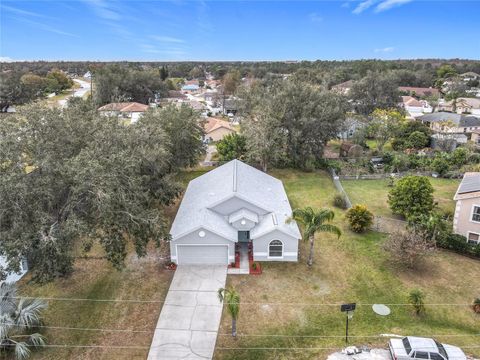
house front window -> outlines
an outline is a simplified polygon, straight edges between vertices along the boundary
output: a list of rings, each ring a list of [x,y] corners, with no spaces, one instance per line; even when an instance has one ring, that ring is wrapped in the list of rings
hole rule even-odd
[[[274,240],[270,242],[269,247],[269,257],[282,257],[283,255],[283,244],[281,241],[277,240]]]
[[[474,206],[473,208],[472,217],[472,221],[476,222],[480,222],[480,206]]]
[[[469,232],[468,235],[467,242],[473,244],[479,244],[480,242],[480,235],[477,233],[473,233]]]

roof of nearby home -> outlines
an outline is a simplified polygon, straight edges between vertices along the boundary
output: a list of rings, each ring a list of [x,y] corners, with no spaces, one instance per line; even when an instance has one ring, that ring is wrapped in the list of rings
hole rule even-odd
[[[419,107],[423,107],[423,103],[416,99],[411,96],[402,96],[402,101],[405,106]]]
[[[167,98],[172,98],[187,99],[187,96],[180,91],[176,90],[170,90],[169,89]]]
[[[439,95],[439,90],[435,88],[414,87],[405,86],[401,86],[397,89],[402,92],[414,93],[419,96],[424,96],[428,94],[437,95]]]
[[[199,85],[192,84],[182,85],[182,90],[197,90],[199,89]]]
[[[148,110],[149,106],[147,105],[136,102],[122,102],[118,103],[110,103],[103,106],[98,109],[98,111],[109,111],[130,112],[144,112]]]
[[[460,184],[454,197],[454,200],[458,200],[475,197],[480,197],[480,172],[466,172]]]
[[[480,99],[476,98],[466,98],[462,97],[457,99],[457,106],[461,104],[464,104],[471,107],[475,109],[480,109]]]
[[[237,230],[229,224],[226,217],[212,210],[216,205],[231,198],[236,197],[264,210],[267,214],[260,217],[259,222],[250,233],[252,239],[265,233],[277,230],[281,231],[297,239],[302,238],[295,222],[286,223],[286,219],[291,215],[292,211],[288,199],[281,181],[238,160],[233,160],[191,181],[187,188],[170,231],[173,240],[200,228],[204,228],[232,241],[237,241]]]
[[[431,113],[423,115],[417,118],[418,120],[430,122],[436,122],[451,121],[457,125],[455,126],[461,127],[465,127],[480,126],[480,118],[473,116],[466,115],[446,112],[434,112],[436,113]]]
[[[210,117],[209,116],[206,120],[205,126],[204,127],[205,131],[207,134],[211,132],[220,128],[225,128],[234,131],[236,130],[231,126],[229,122],[221,119]]]
[[[203,110],[207,107],[204,104],[198,101],[192,100],[188,101],[187,101],[184,103],[190,106],[195,110]]]
[[[471,72],[467,72],[459,75],[462,76],[467,76],[480,77],[480,74],[478,74],[474,72],[469,71]]]

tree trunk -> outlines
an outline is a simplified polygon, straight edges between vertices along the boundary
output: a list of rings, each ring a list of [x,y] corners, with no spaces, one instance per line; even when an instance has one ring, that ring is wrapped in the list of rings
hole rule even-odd
[[[236,319],[232,317],[232,336],[235,337],[237,336],[236,321]]]
[[[310,249],[309,256],[307,264],[308,266],[312,266],[313,264],[313,258],[314,240],[314,235],[312,235],[309,237],[310,245]]]

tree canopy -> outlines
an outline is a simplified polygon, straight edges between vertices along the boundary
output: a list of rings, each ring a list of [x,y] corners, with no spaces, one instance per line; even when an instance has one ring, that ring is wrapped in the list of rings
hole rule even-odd
[[[37,104],[26,106],[14,115],[6,118],[0,124],[0,164],[2,175],[0,179],[0,236],[2,240],[0,255],[6,255],[10,262],[10,270],[14,270],[23,256],[28,258],[36,280],[45,281],[66,274],[71,270],[74,253],[72,249],[82,243],[86,249],[94,242],[99,242],[104,249],[107,258],[116,268],[121,268],[127,253],[127,243],[132,242],[139,257],[144,255],[149,241],[153,240],[158,243],[168,237],[163,207],[172,203],[179,193],[179,189],[172,176],[179,166],[191,163],[201,147],[201,142],[190,143],[191,149],[177,158],[178,149],[175,145],[190,137],[190,125],[184,137],[171,138],[170,118],[182,118],[187,110],[181,109],[174,115],[161,114],[144,116],[136,124],[124,125],[117,118],[97,115],[91,104],[80,99],[72,99],[65,110],[49,108]],[[186,122],[193,123],[197,120],[191,115]]]
[[[433,192],[434,190],[428,178],[423,176],[406,176],[398,181],[391,190],[388,196],[388,202],[393,213],[401,215],[410,220],[414,220],[419,217],[430,213],[434,207],[433,196]]]

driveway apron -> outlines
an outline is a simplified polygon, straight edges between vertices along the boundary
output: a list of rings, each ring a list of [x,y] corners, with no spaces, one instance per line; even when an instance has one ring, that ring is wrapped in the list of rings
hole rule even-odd
[[[161,311],[147,360],[167,359],[171,360],[180,359],[211,359],[213,356],[217,334],[220,323],[223,305],[218,299],[217,293],[218,289],[225,286],[227,271],[226,266],[218,265],[182,265],[177,268]]]

